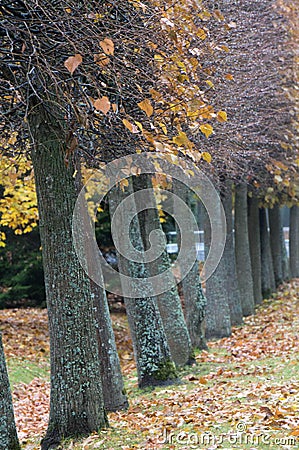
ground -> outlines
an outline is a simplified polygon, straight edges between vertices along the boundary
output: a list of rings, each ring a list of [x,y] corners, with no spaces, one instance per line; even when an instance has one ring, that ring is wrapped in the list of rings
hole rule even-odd
[[[182,384],[165,388],[143,391],[137,389],[137,380],[130,338],[125,314],[113,314],[113,322],[128,395],[130,400],[129,411],[109,414],[110,427],[77,443],[70,441],[63,443],[63,449],[84,450],[100,448],[109,450],[150,449],[215,449],[219,448],[242,449],[299,449],[299,443],[299,279],[283,286],[273,299],[265,301],[257,310],[256,315],[245,319],[244,326],[234,329],[231,337],[209,343],[209,351],[198,352],[196,359],[198,364],[181,373]],[[0,311],[0,321],[13,391],[13,396],[17,426],[23,450],[38,449],[38,444],[47,426],[49,395],[49,352],[46,311],[35,309]]]

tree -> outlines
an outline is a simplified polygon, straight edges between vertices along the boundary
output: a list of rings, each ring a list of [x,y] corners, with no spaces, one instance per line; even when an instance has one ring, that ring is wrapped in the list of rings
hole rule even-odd
[[[276,287],[280,285],[283,281],[282,262],[283,258],[282,247],[282,239],[281,241],[282,228],[281,217],[279,204],[275,204],[273,208],[269,210],[270,240],[274,271],[275,281]]]
[[[248,230],[249,234],[250,256],[252,272],[253,284],[254,296],[255,304],[260,304],[262,300],[261,277],[261,253],[260,234],[259,211],[258,199],[253,193],[252,197],[248,197]]]
[[[0,331],[0,450],[19,450],[20,448],[15,423],[14,417],[12,400],[8,376],[5,360],[4,352],[2,342],[2,336]]]
[[[235,240],[236,264],[241,300],[243,314],[245,317],[254,313],[254,298],[252,272],[249,243],[248,225],[247,204],[247,187],[244,183],[236,186],[235,195]]]
[[[100,361],[96,335],[96,326],[89,280],[79,262],[72,243],[72,217],[78,190],[74,176],[76,169],[76,156],[65,165],[66,140],[64,122],[61,111],[50,104],[41,104],[37,98],[32,95],[28,118],[28,123],[32,141],[32,160],[34,169],[39,211],[41,240],[43,251],[43,259],[48,312],[51,354],[51,384],[50,415],[47,433],[42,442],[42,449],[55,448],[63,438],[85,435],[102,428],[108,424],[104,408],[100,371]]]
[[[172,358],[177,366],[183,366],[194,361],[191,342],[184,316],[179,295],[173,275],[169,272],[170,266],[170,261],[165,248],[161,255],[153,261],[149,262],[149,275],[152,276],[164,273],[167,278],[166,285],[172,285],[173,287],[162,293],[157,296],[158,305],[170,350]],[[139,211],[138,218],[140,230],[145,252],[149,249],[151,244],[149,240],[150,234],[156,230],[163,234],[155,197],[153,191],[153,184],[151,178],[148,174],[143,174],[133,178],[134,192],[143,191],[142,199],[136,196],[135,199],[137,210]],[[185,305],[186,309],[186,314],[192,314],[187,305]],[[142,210],[146,203],[147,209]],[[147,195],[143,190],[147,188]],[[145,202],[145,194],[147,199]]]
[[[261,285],[263,298],[269,298],[275,290],[275,283],[273,265],[270,243],[270,238],[268,224],[268,220],[267,209],[263,208],[259,208],[260,234],[261,256]]]
[[[230,311],[231,324],[235,326],[237,325],[241,325],[243,321],[243,316],[242,307],[237,275],[235,249],[235,236],[233,222],[232,186],[232,182],[228,181],[226,183],[222,197],[222,201],[226,218],[227,229],[226,242],[223,257],[227,272],[226,278],[225,280],[227,285],[226,289],[229,295],[228,299]]]
[[[227,288],[228,284],[227,279],[228,274],[227,269],[227,261],[223,254],[218,265],[212,275],[206,280],[206,295],[207,299],[206,316],[206,338],[209,339],[226,337],[231,335],[231,320],[229,302],[229,298],[230,292]],[[205,229],[204,227],[205,247],[205,253],[208,254],[211,243],[211,226],[208,218],[206,214]],[[221,222],[221,210],[220,203],[214,206],[216,214],[217,220]]]
[[[206,321],[205,323],[207,301],[203,291],[200,277],[198,261],[195,256],[194,262],[190,269],[186,272],[184,265],[185,261],[180,264],[181,273],[185,274],[182,280],[182,287],[184,299],[186,324],[189,332],[192,345],[194,349],[206,349],[207,347],[205,336]],[[176,225],[176,229],[178,240],[178,250],[181,251],[182,245],[182,233],[188,233],[188,241],[191,243],[193,252],[196,252],[196,242],[194,233],[195,227],[190,212],[183,217],[183,224],[181,228],[177,223]],[[183,183],[177,180],[173,180],[173,188],[174,194],[178,195],[181,200],[188,206],[191,212],[191,196],[195,194]],[[174,204],[174,214],[177,215]]]
[[[138,220],[136,216],[136,206],[133,200],[124,213],[122,208],[117,217],[122,226],[118,227],[119,239],[121,239],[123,244],[123,253],[118,252],[118,263],[120,272],[129,278],[131,298],[129,298],[124,294],[125,303],[133,344],[138,376],[138,383],[139,387],[155,386],[159,385],[170,384],[177,380],[177,375],[168,344],[158,307],[157,300],[150,288],[145,286],[141,289],[134,281],[135,278],[143,278],[147,279],[149,275],[146,265],[143,261],[135,262],[131,247],[132,244],[137,251],[143,253],[143,243]],[[128,181],[128,186],[123,188],[116,186],[111,189],[109,193],[109,205],[111,217],[114,215],[117,208],[127,196],[133,193],[133,185],[131,177]],[[132,242],[129,242],[129,236],[123,234],[127,231],[126,218],[121,216],[128,213],[128,216],[133,218],[130,230],[130,234]],[[126,291],[129,285],[126,284],[122,286]]]
[[[290,231],[289,238],[290,260],[290,264],[291,276],[295,278],[299,278],[299,206],[293,205],[290,211]]]

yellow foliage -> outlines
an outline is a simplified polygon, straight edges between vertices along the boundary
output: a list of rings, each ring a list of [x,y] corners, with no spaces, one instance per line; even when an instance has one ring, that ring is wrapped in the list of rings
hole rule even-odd
[[[213,133],[213,127],[209,124],[203,124],[199,127],[201,131],[207,138]]]
[[[21,234],[29,232],[37,225],[38,218],[37,201],[35,190],[34,175],[30,162],[24,157],[20,157],[16,158],[12,157],[2,156],[0,163],[0,184],[4,189],[3,198],[0,199],[0,226],[6,226],[14,230],[15,234]],[[0,233],[0,246],[5,246],[5,234],[2,230]]]

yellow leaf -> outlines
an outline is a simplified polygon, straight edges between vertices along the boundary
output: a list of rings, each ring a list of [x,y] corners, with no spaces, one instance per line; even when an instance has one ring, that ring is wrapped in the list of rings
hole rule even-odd
[[[100,45],[103,51],[108,55],[113,55],[114,53],[114,44],[112,40],[108,38],[106,38],[102,41],[100,41]]]
[[[127,188],[129,185],[128,179],[126,178],[123,179],[119,182],[121,190],[124,192],[126,186]]]
[[[176,144],[176,145],[180,147],[184,146],[185,147],[189,147],[189,148],[193,146],[193,145],[184,132],[179,132],[179,134],[172,139],[172,142]]]
[[[222,50],[228,53],[230,51],[228,47],[226,45],[222,45],[221,48]]]
[[[202,156],[202,160],[203,158],[206,162],[211,163],[212,158],[210,153],[208,152],[204,152],[200,155]]]
[[[207,36],[205,30],[204,30],[200,28],[200,30],[199,28],[196,34],[198,38],[199,37],[201,40],[205,40]]]
[[[148,117],[150,117],[153,113],[153,108],[149,99],[144,99],[142,102],[138,103],[139,108],[145,112]]]
[[[135,123],[140,130],[143,131],[143,127],[141,123],[139,121],[135,121]]]
[[[106,115],[110,109],[111,105],[111,104],[108,97],[106,96],[101,97],[103,98],[98,99],[95,101],[93,107],[94,105],[95,109],[102,112]]]
[[[155,54],[154,57],[155,60],[159,62],[163,62],[164,60],[163,56],[159,54]]]
[[[212,89],[214,86],[213,82],[209,80],[205,80],[205,81]]]
[[[201,126],[200,124],[200,128],[199,126],[201,132],[208,138],[213,132],[213,127],[209,124],[202,124]]]
[[[217,114],[217,120],[221,123],[226,122],[227,120],[227,113],[224,111],[219,111]]]
[[[75,54],[74,56],[70,56],[64,63],[64,65],[71,74],[73,74],[76,69],[82,62],[82,56],[79,54]]]
[[[14,145],[16,143],[17,139],[17,134],[15,133],[13,133],[10,137],[7,142],[10,145]]]
[[[123,119],[122,121],[126,128],[128,128],[132,133],[133,129],[133,124],[130,123],[127,119]]]
[[[159,125],[161,128],[164,134],[167,135],[167,128],[165,124],[163,123],[159,123]]]
[[[137,127],[133,124],[128,121],[127,119],[123,119],[122,121],[126,128],[130,130],[129,131],[135,134],[139,132]]]

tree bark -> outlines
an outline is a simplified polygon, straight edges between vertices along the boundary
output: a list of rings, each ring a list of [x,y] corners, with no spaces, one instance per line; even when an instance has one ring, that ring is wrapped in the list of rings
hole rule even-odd
[[[108,425],[103,398],[100,371],[100,363],[96,331],[96,324],[89,279],[81,267],[72,242],[72,216],[77,196],[77,190],[74,177],[75,169],[72,161],[66,161],[66,137],[61,116],[50,105],[48,109],[39,105],[33,106],[28,119],[32,138],[32,160],[34,169],[38,202],[45,282],[48,311],[51,355],[51,382],[50,415],[47,433],[42,442],[42,450],[57,447],[62,439],[87,435]]]
[[[182,280],[182,286],[184,298],[184,303],[185,307],[184,311],[187,325],[192,345],[194,349],[207,349],[205,334],[206,320],[205,322],[207,300],[203,292],[199,270],[199,265],[196,259],[194,263],[186,275]],[[174,193],[180,197],[190,209],[190,193],[185,185],[179,181],[173,180],[173,187]],[[188,234],[188,239],[192,244],[194,251],[196,251],[196,241],[194,233],[194,225],[190,216],[186,215],[184,218],[184,232]],[[181,238],[179,226],[176,227],[178,246],[179,252],[181,245]],[[184,267],[180,267],[182,273],[186,272],[185,271]],[[178,212],[174,210],[174,216]]]
[[[247,208],[247,186],[244,184],[236,185],[235,196],[235,245],[236,263],[238,282],[240,292],[243,315],[248,316],[254,314],[254,298],[252,274],[249,244]]]
[[[275,290],[275,281],[274,274],[272,257],[270,245],[270,237],[268,228],[267,211],[264,207],[259,210],[260,229],[261,249],[261,276],[262,292],[263,298],[269,298]]]
[[[282,261],[283,257],[282,250],[282,243],[281,239],[282,227],[280,209],[279,205],[275,204],[273,208],[269,210],[269,216],[270,236],[271,252],[272,256],[275,281],[276,287],[280,285],[283,281],[283,272]]]
[[[233,207],[232,202],[232,182],[226,182],[225,190],[222,197],[222,201],[226,218],[227,230],[226,241],[224,251],[222,258],[227,272],[225,279],[226,285],[226,290],[228,294],[228,300],[230,311],[231,324],[237,326],[243,324],[243,317],[241,301],[236,268],[235,246],[234,237],[233,220],[232,211]]]
[[[3,347],[2,342],[2,336],[0,331],[0,450],[19,450],[20,448],[16,428],[14,416],[12,399],[8,375],[6,365]]]
[[[137,287],[136,291],[136,298],[129,298],[125,296],[124,299],[131,333],[138,376],[138,384],[140,388],[163,385],[174,383],[177,379],[174,362],[173,362],[159,311],[156,297],[153,296],[151,289],[144,288],[142,292]],[[135,262],[131,256],[131,251],[129,245],[129,237],[125,234],[129,231],[121,227],[117,231],[125,247],[124,256],[118,252],[118,259],[119,271],[123,274],[131,278],[148,278],[149,276],[146,266],[143,262]],[[144,250],[138,220],[136,216],[136,206],[131,206],[133,211],[123,210],[118,212],[121,223],[125,223],[125,219],[120,217],[121,214],[131,214],[133,218],[130,228],[130,236],[132,245],[142,254]],[[129,195],[133,193],[133,187],[132,180],[129,178],[129,186],[123,190],[117,186],[111,189],[109,193],[109,204],[111,220],[116,210],[116,209]],[[133,280],[132,285],[132,296],[135,289]]]
[[[171,354],[173,360],[177,366],[183,366],[195,362],[192,352],[192,347],[189,334],[185,320],[179,295],[173,274],[169,271],[170,267],[170,262],[165,248],[161,255],[153,261],[148,263],[148,269],[150,276],[165,273],[165,285],[172,285],[173,287],[157,296],[158,305]],[[138,217],[144,249],[148,250],[150,246],[149,239],[150,233],[155,230],[162,231],[157,207],[149,207],[148,205],[156,205],[155,197],[152,191],[153,187],[150,175],[144,174],[134,179],[133,183],[135,191],[143,190],[143,194],[142,203],[136,199],[136,205],[139,212]],[[148,209],[141,211],[144,205],[145,201],[148,207]],[[145,193],[144,189],[151,189]]]
[[[259,217],[259,213],[258,198],[253,195],[252,197],[248,197],[248,228],[249,236],[250,256],[252,272],[253,284],[254,298],[255,304],[260,304],[262,301],[261,274],[261,249],[260,238]]]
[[[299,278],[299,206],[293,205],[290,211],[290,225],[289,240],[290,262],[291,278]]]
[[[217,267],[210,277],[206,281],[206,295],[207,299],[206,316],[206,327],[205,334],[207,340],[224,338],[231,335],[231,325],[229,301],[229,293],[227,290],[227,263],[223,254]],[[205,254],[208,255],[211,241],[211,227],[207,214],[206,216],[204,233],[205,249]],[[213,206],[219,210],[219,218],[220,216],[220,205],[215,205]]]
[[[282,252],[282,273],[283,281],[289,281],[290,279],[290,265],[289,258],[287,254],[285,242],[284,232],[283,228],[283,224],[282,224],[280,232],[280,236]]]
[[[94,304],[96,313],[98,337],[98,342],[100,354],[102,387],[104,400],[105,409],[108,411],[115,411],[127,409],[129,405],[125,392],[125,391],[119,358],[117,351],[114,333],[113,329],[105,290],[91,281],[92,294],[94,297]]]

